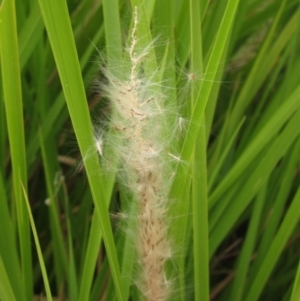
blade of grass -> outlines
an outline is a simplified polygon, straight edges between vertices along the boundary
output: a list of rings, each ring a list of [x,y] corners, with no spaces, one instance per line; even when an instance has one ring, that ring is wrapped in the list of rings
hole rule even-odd
[[[0,71],[0,73],[0,117],[0,145],[5,145],[5,143],[7,140],[7,132],[6,123],[5,110],[3,96],[2,90],[3,92],[2,79],[2,75]],[[0,150],[0,162],[1,166],[4,166],[6,155],[6,153],[4,147],[1,147]],[[0,58],[0,65],[1,63],[1,56]]]
[[[74,252],[73,237],[71,223],[71,216],[70,212],[68,195],[66,185],[63,181],[63,183],[64,205],[67,218],[66,219],[67,224],[68,242],[68,265],[69,263],[68,274],[69,283],[70,299],[73,301],[77,301],[78,299],[78,281],[75,263]]]
[[[207,185],[207,175],[206,140],[205,117],[202,122],[203,125],[200,129],[194,151],[194,162],[192,186],[193,242],[194,268],[194,279],[195,301],[209,301],[209,261],[208,218],[208,208]],[[198,0],[190,0],[190,8],[191,54],[191,74],[197,78],[197,74],[203,74],[202,49],[202,39],[201,24],[200,5]],[[199,91],[199,82],[195,81],[191,83],[191,102],[192,108],[199,100],[197,98]]]
[[[291,301],[296,301],[300,300],[300,262],[299,262],[297,270],[297,273],[295,278],[294,281],[292,293],[290,300]]]
[[[56,173],[59,169],[56,160],[51,160],[53,156],[57,157],[56,151],[53,147],[53,143],[49,145],[52,141],[47,138],[46,143],[43,138],[41,130],[39,130],[40,143],[43,162],[45,178],[46,178],[47,192],[48,198],[50,201],[49,208],[51,236],[55,247],[53,248],[55,269],[57,274],[56,278],[58,289],[61,284],[63,277],[67,275],[68,268],[67,255],[65,250],[65,246],[59,219],[58,203],[57,198],[57,192],[58,184],[55,188],[55,181]],[[47,146],[44,144],[47,143]]]
[[[219,185],[213,192],[210,198],[210,206],[212,206],[216,201],[228,188],[239,176],[254,159],[263,148],[277,132],[285,123],[295,111],[299,107],[299,103],[298,98],[300,91],[300,84],[290,96],[277,110],[257,135],[255,138],[240,157],[223,180]]]
[[[123,299],[128,300],[129,298],[130,292],[130,288],[132,283],[134,268],[134,263],[136,262],[136,258],[137,254],[135,249],[134,251],[132,246],[133,242],[132,238],[127,235],[126,235],[123,248],[121,249],[123,250],[122,255],[122,272],[123,280],[125,284],[125,288],[124,290],[126,294]],[[132,202],[130,208],[129,216],[134,217],[132,216],[137,216],[138,211],[136,202]],[[130,218],[128,222],[127,228],[130,229],[135,229],[136,225],[136,221],[134,218]],[[120,197],[124,198],[129,197],[122,192],[122,196]]]
[[[34,222],[34,221],[31,210],[27,195],[25,189],[22,184],[22,187],[25,199],[28,212],[28,214],[31,226],[35,244],[37,252],[41,270],[45,287],[47,299],[48,301],[52,301],[52,296],[51,292],[47,273],[42,253],[41,247],[39,241],[38,236]]]
[[[234,21],[235,14],[239,1],[237,0],[229,0],[220,25],[207,65],[205,69],[204,77],[199,90],[196,103],[192,114],[190,123],[182,149],[181,155],[183,160],[189,160],[191,156],[194,144],[191,137],[196,137],[200,127],[201,122],[205,109],[215,78],[217,70],[226,47],[227,40],[229,39],[231,27]]]
[[[281,2],[280,7],[267,37],[259,53],[244,85],[237,99],[230,118],[230,124],[228,129],[228,133],[231,133],[232,130],[235,129],[236,125],[243,113],[245,109],[257,91],[259,87],[263,82],[263,78],[267,75],[267,72],[271,69],[266,67],[266,63],[271,61],[272,55],[270,58],[270,54],[266,55],[268,51],[275,33],[279,21],[282,16],[287,1],[285,0]],[[275,47],[272,45],[272,49],[279,49],[279,47]],[[264,68],[261,67],[264,66]]]
[[[176,35],[177,39],[175,39],[176,58],[178,62],[180,70],[184,70],[185,65],[188,59],[190,52],[190,30],[189,21],[190,17],[189,12],[189,1],[182,1],[180,8],[176,10],[176,5],[178,5],[177,3],[175,6],[175,18],[174,16],[175,21]]]
[[[4,269],[6,269],[7,277],[9,278],[13,291],[16,296],[18,300],[22,300],[23,291],[22,288],[21,273],[20,269],[16,243],[14,232],[13,223],[9,212],[8,201],[6,197],[6,192],[4,188],[4,185],[2,176],[2,172],[0,172],[0,241],[2,242],[0,245],[0,256],[3,261]]]
[[[15,9],[15,1],[4,1],[0,9],[0,51],[3,87],[5,105],[10,147],[10,152],[12,164],[13,182],[14,200],[16,203],[17,221],[21,259],[21,266],[23,283],[24,297],[27,300],[32,300],[32,279],[30,232],[28,218],[24,202],[24,198],[20,184],[22,182],[27,188],[27,179],[25,149],[25,143],[23,123],[23,110],[19,58]]]
[[[19,37],[19,41],[20,63],[20,67],[22,71],[23,69],[33,51],[36,46],[37,42],[42,38],[43,30],[44,29],[41,15],[38,4],[37,2],[32,2],[33,7],[30,11],[30,16],[26,20],[26,22],[22,28]]]
[[[246,238],[240,255],[239,254],[238,262],[236,270],[235,278],[229,300],[234,300],[236,301],[243,300],[244,291],[245,287],[247,273],[251,262],[251,259],[257,237],[256,237],[259,229],[260,221],[264,204],[265,204],[266,190],[266,184],[258,195],[254,203],[253,210],[251,216],[250,223],[248,227]]]
[[[83,270],[80,283],[79,294],[78,301],[89,301],[90,291],[92,286],[92,282],[96,263],[99,252],[100,244],[102,236],[99,230],[100,226],[99,216],[95,210],[93,217],[90,231],[89,236]]]
[[[47,110],[46,115],[42,118],[40,127],[41,125],[42,136],[46,139],[49,133],[58,121],[59,117],[64,116],[63,111],[65,107],[65,102],[64,97],[62,91],[55,99],[51,108]],[[81,68],[82,70],[85,68],[93,50],[95,50],[95,46],[96,42],[100,39],[100,34],[103,34],[103,27],[99,29],[99,33],[96,33],[92,43],[87,49],[80,61]],[[32,162],[35,156],[39,146],[39,138],[38,133],[29,140],[27,150],[27,161]]]
[[[224,16],[224,12],[226,9],[227,4],[228,6],[228,1],[222,1],[217,4],[216,3],[212,3],[210,9],[214,13],[208,14],[208,17],[204,16],[202,27],[203,40],[202,42],[203,54],[203,58],[204,56],[206,62],[210,55],[211,47],[212,49],[215,39],[215,38],[220,28],[220,25]]]
[[[190,162],[195,143],[195,138],[198,134],[208,98],[209,98],[218,67],[221,59],[224,54],[223,52],[226,46],[226,43],[229,37],[232,24],[234,20],[235,14],[239,0],[229,0],[220,25],[207,65],[205,69],[205,74],[198,93],[197,100],[191,118],[190,122],[182,148],[181,155],[181,160]],[[173,196],[178,197],[182,189],[181,184],[185,182],[181,179],[185,176],[184,166],[179,166],[176,176],[173,183],[170,195]]]
[[[11,286],[11,282],[6,272],[6,271],[1,255],[0,257],[0,298],[1,300],[5,300],[16,301],[16,299],[13,290]]]
[[[258,254],[253,265],[251,269],[251,273],[256,274],[264,259],[266,255],[268,249],[276,234],[281,220],[285,211],[286,201],[291,190],[293,184],[294,172],[297,168],[297,163],[299,159],[300,143],[300,139],[298,138],[292,151],[287,154],[286,153],[286,157],[282,163],[282,168],[283,173],[282,178],[282,183],[280,183],[280,190],[276,192],[276,197],[272,205],[272,214],[268,222],[268,226],[262,238],[257,252]],[[288,161],[288,163],[285,162]]]
[[[80,68],[69,18],[66,2],[57,0],[49,2],[44,0],[39,0],[42,13],[45,24],[49,37],[67,103],[72,122],[84,162],[94,202],[100,217],[100,224],[103,237],[116,290],[119,300],[123,300],[121,276],[110,222],[107,207],[107,201],[98,158],[96,152],[90,152],[93,145],[93,132],[88,110],[83,83],[80,72]]]
[[[299,221],[300,215],[300,209],[299,211],[300,203],[300,190],[299,188],[286,214],[278,232],[271,245],[269,249],[265,259],[261,266],[259,271],[257,275],[255,276],[254,281],[249,290],[246,296],[245,301],[253,301],[257,300],[261,292],[265,285],[267,280],[271,273],[278,259],[281,254],[286,243],[296,225]]]
[[[193,111],[183,144],[180,158],[185,162],[190,162],[194,151],[196,138],[198,136],[201,125],[203,121],[203,116],[205,109],[221,59],[224,55],[224,50],[226,47],[227,40],[230,35],[230,31],[234,18],[236,9],[239,2],[239,0],[228,1],[228,3],[222,19],[208,62],[207,66],[204,73],[204,77],[197,92],[198,92],[195,103],[193,107]],[[170,193],[170,197],[176,199],[183,200],[183,187],[186,183],[186,176],[188,173],[186,166],[182,164],[178,166],[177,171]],[[202,227],[203,232],[201,233],[205,236],[206,240],[208,236],[206,227],[208,224],[206,214],[207,216],[205,196],[202,205],[204,210],[203,215],[203,220],[201,226],[199,221],[194,221],[198,224],[195,225],[198,229]],[[178,202],[172,208],[172,216],[182,216],[182,204]],[[181,231],[177,231],[174,235],[174,243],[178,245],[183,245],[182,236]],[[205,270],[205,274],[202,279],[207,285],[208,281],[207,274],[207,261],[201,269]],[[195,64],[197,68],[201,67],[202,63],[201,61]],[[208,295],[208,288],[205,289],[204,295]],[[177,222],[177,228],[180,229],[182,225]],[[200,210],[197,203],[196,206],[195,210]],[[204,256],[207,249],[208,251],[208,246],[206,244],[206,249],[203,254]],[[206,151],[202,152],[202,157]],[[203,190],[204,194],[206,194],[205,190]],[[194,53],[195,56],[198,53]]]
[[[149,70],[150,73],[155,71],[158,65],[160,68],[159,73],[163,73],[162,81],[160,82],[162,92],[165,96],[164,105],[172,111],[176,112],[177,108],[175,98],[176,100],[176,73],[173,68],[167,67],[165,66],[175,66],[175,55],[174,42],[175,40],[173,27],[174,21],[174,1],[169,0],[167,1],[156,1],[154,13],[155,17],[152,21],[152,28],[148,24],[149,36],[150,38],[152,32],[153,40],[159,39],[163,41],[163,43],[156,43],[153,53],[153,71]],[[170,116],[166,116],[171,127],[178,120],[171,120],[175,118],[170,113]],[[161,60],[166,58],[165,63]],[[179,151],[177,147],[175,151]],[[157,76],[157,81],[160,76]],[[163,66],[159,64],[164,63]],[[166,52],[167,52],[167,56],[165,57]]]
[[[238,134],[239,133],[241,128],[245,121],[245,118],[243,118],[233,134],[233,135],[229,141],[228,142],[225,149],[222,150],[222,154],[221,152],[219,157],[218,155],[218,160],[216,164],[212,170],[209,179],[209,189],[210,191],[212,187],[216,178],[217,178],[218,174],[224,163],[227,156],[228,156],[229,152],[232,147],[234,142],[237,138]]]
[[[101,268],[98,272],[96,276],[96,279],[93,285],[93,287],[89,297],[90,297],[89,300],[92,301],[99,301],[100,295],[101,297],[100,292],[103,293],[104,289],[106,290],[107,286],[108,286],[107,281],[107,275],[108,263],[106,258],[102,264]],[[101,289],[99,293],[99,288],[101,288]]]
[[[106,42],[106,50],[108,65],[113,65],[121,61],[122,55],[122,49],[121,28],[119,14],[119,6],[117,0],[102,0],[103,6],[104,23]]]
[[[298,110],[278,137],[270,145],[266,153],[259,162],[253,162],[254,166],[249,171],[245,170],[245,176],[247,176],[247,180],[240,191],[239,189],[233,197],[239,200],[239,202],[230,202],[223,212],[223,213],[211,233],[210,248],[210,254],[213,254],[222,240],[233,226],[236,222],[242,213],[262,186],[280,159],[286,152],[299,134],[300,128],[298,127],[300,114]],[[236,187],[234,184],[231,190]],[[210,219],[214,219],[213,215]]]
[[[89,235],[87,248],[86,250],[84,262],[83,269],[81,277],[78,301],[88,301],[92,284],[93,276],[96,263],[99,252],[100,243],[102,239],[102,236],[99,230],[100,226],[97,213],[96,210],[93,215],[92,222]],[[92,44],[88,47],[86,52],[81,59],[81,64],[82,68],[86,65],[97,42],[103,34],[104,30],[104,26],[102,26],[96,34],[92,41]],[[104,178],[104,187],[106,187],[107,196],[107,200],[110,200],[113,186],[114,182],[114,175]],[[127,286],[125,284],[124,290],[128,290]],[[125,294],[126,297],[126,291]]]
[[[209,250],[208,217],[208,207],[207,184],[206,154],[206,138],[205,127],[201,127],[195,148],[194,162],[193,181],[192,192],[193,208],[193,230],[194,262],[194,277],[195,301],[202,301],[209,300]]]

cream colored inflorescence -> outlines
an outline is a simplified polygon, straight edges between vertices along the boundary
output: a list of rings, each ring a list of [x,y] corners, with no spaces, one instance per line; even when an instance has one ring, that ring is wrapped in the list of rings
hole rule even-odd
[[[135,243],[139,257],[139,269],[141,274],[136,281],[139,288],[145,299],[149,301],[166,301],[170,295],[170,281],[168,281],[164,271],[164,266],[171,253],[167,237],[166,218],[166,208],[170,177],[171,172],[168,166],[172,159],[168,151],[166,132],[166,118],[162,104],[163,98],[161,92],[157,92],[159,85],[146,78],[142,70],[141,64],[147,60],[147,50],[136,53],[138,17],[136,9],[134,23],[131,35],[131,45],[129,49],[130,68],[127,73],[127,80],[121,80],[112,75],[108,70],[103,70],[108,82],[100,86],[105,96],[110,100],[112,108],[110,126],[119,143],[113,143],[114,138],[107,137],[104,142],[114,148],[114,153],[119,156],[123,182],[131,191],[134,199],[138,201],[137,234]],[[102,157],[102,143],[95,144]]]

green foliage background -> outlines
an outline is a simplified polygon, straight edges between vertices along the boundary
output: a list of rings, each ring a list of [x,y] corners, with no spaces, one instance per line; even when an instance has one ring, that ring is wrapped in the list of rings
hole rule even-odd
[[[51,300],[94,301],[99,300],[143,300],[133,284],[135,275],[133,246],[128,237],[119,231],[113,216],[121,210],[131,210],[125,193],[119,190],[113,175],[102,173],[97,154],[93,150],[93,123],[105,108],[100,96],[92,90],[93,79],[99,77],[99,52],[105,57],[108,68],[121,67],[130,35],[133,7],[137,5],[139,14],[139,47],[143,48],[154,40],[155,50],[148,53],[150,63],[143,68],[150,74],[157,70],[167,97],[165,101],[181,115],[184,134],[180,141],[172,146],[184,163],[178,166],[170,194],[171,204],[168,213],[170,221],[170,237],[175,250],[174,256],[166,268],[174,280],[174,294],[170,300],[224,300],[228,301],[281,300],[300,301],[299,236],[300,200],[299,180],[300,124],[300,9],[298,0],[233,0],[219,1],[197,0],[133,1],[118,0],[51,0],[2,0],[0,11],[0,62],[1,66],[0,103],[0,301]]]

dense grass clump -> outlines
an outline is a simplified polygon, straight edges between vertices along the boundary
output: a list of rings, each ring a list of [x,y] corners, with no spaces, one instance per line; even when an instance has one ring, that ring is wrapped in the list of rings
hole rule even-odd
[[[89,0],[85,1],[3,0],[0,7],[0,162],[0,301],[53,300],[91,301],[102,300],[200,301],[213,300],[248,301],[261,300],[296,301],[300,299],[299,244],[300,192],[299,188],[300,112],[299,0],[239,1],[175,0],[157,1]]]

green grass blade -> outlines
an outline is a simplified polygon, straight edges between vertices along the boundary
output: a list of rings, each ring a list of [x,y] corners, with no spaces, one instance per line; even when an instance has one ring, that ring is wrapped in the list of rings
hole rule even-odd
[[[300,262],[299,262],[297,270],[297,273],[294,281],[292,293],[290,300],[291,301],[296,301],[300,300]]]
[[[230,297],[229,299],[237,301],[243,300],[244,291],[245,287],[247,273],[251,262],[251,257],[253,253],[254,248],[257,234],[259,230],[260,221],[263,207],[265,203],[264,201],[266,196],[266,185],[258,195],[254,203],[252,214],[250,221],[250,224],[248,229],[246,238],[241,252],[239,256],[235,277],[235,279]]]
[[[208,211],[207,180],[206,157],[206,134],[204,126],[200,130],[195,149],[195,162],[194,167],[195,169],[193,177],[193,219],[193,233],[194,255],[194,271],[195,301],[202,301],[209,300],[209,258]]]
[[[265,259],[261,266],[259,271],[255,278],[253,283],[248,292],[246,296],[245,301],[253,301],[257,300],[261,292],[264,287],[266,282],[272,271],[286,243],[297,223],[299,222],[300,214],[299,207],[300,209],[300,190],[299,188],[286,214],[278,232],[270,247]]]
[[[212,168],[211,169],[211,174],[209,178],[209,189],[210,191],[212,187],[216,178],[217,178],[218,174],[224,163],[226,158],[228,155],[230,150],[234,143],[235,139],[236,139],[241,128],[245,121],[245,118],[243,118],[233,134],[233,135],[226,145],[225,149],[222,149],[222,152],[219,154],[217,164]]]
[[[13,184],[14,200],[16,204],[18,231],[20,247],[22,274],[24,294],[24,299],[31,300],[32,296],[32,276],[31,257],[30,234],[28,219],[24,202],[24,198],[21,187],[22,182],[27,188],[26,157],[24,131],[22,95],[17,34],[17,28],[15,10],[15,1],[4,1],[0,9],[0,50],[3,88],[10,147],[10,152],[12,164]]]
[[[97,154],[90,151],[93,147],[93,131],[86,101],[85,93],[80,71],[80,68],[69,18],[66,3],[58,0],[49,2],[44,0],[40,0],[39,2],[55,59],[67,104],[80,149],[83,158],[93,197],[97,210],[100,216],[100,224],[110,266],[115,285],[116,293],[118,296],[119,300],[123,300],[122,293],[122,287],[120,271],[110,222],[107,207],[107,202]]]
[[[202,120],[205,109],[218,68],[225,49],[226,47],[226,43],[230,37],[230,33],[231,27],[234,21],[235,14],[239,1],[237,0],[229,0],[220,25],[212,50],[206,67],[204,77],[199,90],[197,100],[192,114],[190,123],[182,149],[181,155],[183,160],[189,160],[191,156],[193,149],[194,144],[192,140],[196,137],[200,127],[201,120]]]
[[[93,276],[97,259],[99,253],[99,249],[102,236],[99,230],[100,226],[99,216],[95,210],[93,217],[89,237],[88,244],[85,257],[83,270],[81,278],[80,285],[78,301],[88,301],[92,284]]]
[[[46,139],[53,128],[56,124],[58,119],[63,115],[65,103],[62,91],[56,98],[51,108],[47,110],[46,114],[41,121],[41,126],[42,136]],[[82,70],[86,67],[87,63],[90,58],[93,49],[95,52],[95,48],[94,44],[99,40],[101,34],[103,34],[103,26],[95,36],[92,44],[88,47],[86,51],[83,55],[80,61],[81,68]],[[39,146],[39,138],[37,133],[33,138],[29,140],[27,150],[27,161],[32,162],[35,156]]]
[[[108,63],[109,66],[114,66],[116,63],[121,61],[122,55],[122,49],[121,28],[119,14],[119,5],[117,0],[102,0],[103,5],[104,23],[106,42],[106,51]]]
[[[27,19],[20,33],[19,38],[20,65],[21,70],[23,69],[29,58],[35,48],[38,41],[42,38],[43,30],[44,29],[41,14],[39,9],[38,2],[32,2],[33,7],[31,10],[30,15]]]
[[[243,113],[245,108],[252,98],[254,94],[257,90],[259,84],[263,83],[263,76],[265,76],[264,72],[260,72],[260,69],[263,64],[266,64],[266,57],[269,61],[270,54],[266,55],[268,51],[270,51],[269,47],[272,41],[276,28],[284,10],[287,1],[285,0],[281,2],[281,4],[275,19],[273,23],[269,33],[257,57],[253,67],[251,71],[245,84],[244,84],[240,94],[239,95],[235,105],[230,119],[231,121],[230,126],[228,131],[230,132],[235,129],[236,125]],[[264,68],[265,70],[269,70],[268,68]],[[275,49],[279,49],[277,48],[272,45]]]
[[[292,188],[294,175],[294,171],[297,167],[297,163],[299,159],[300,143],[299,137],[292,150],[288,153],[286,155],[285,161],[282,167],[282,175],[283,179],[281,184],[280,182],[280,190],[276,193],[276,197],[273,202],[272,207],[273,214],[271,216],[268,222],[268,226],[262,237],[259,247],[258,252],[257,250],[258,255],[255,260],[254,264],[251,269],[251,274],[256,274],[264,259],[266,255],[267,251],[273,240],[278,230],[281,221],[285,211],[286,201]]]
[[[300,86],[298,86],[290,96],[277,110],[270,119],[256,136],[250,145],[246,148],[244,153],[240,157],[233,167],[231,168],[229,172],[212,194],[210,198],[210,205],[213,205],[218,198],[224,193],[225,193],[228,188],[239,176],[254,159],[263,148],[277,132],[285,123],[295,111],[299,107],[299,103],[298,98],[300,91]]]
[[[20,266],[17,250],[16,242],[14,233],[13,222],[10,216],[8,202],[1,172],[0,173],[0,241],[2,242],[0,245],[0,256],[3,261],[3,268],[6,269],[7,276],[10,280],[13,291],[16,296],[18,300],[22,300],[23,293],[22,286]]]
[[[52,301],[52,296],[51,292],[47,273],[42,253],[41,247],[39,241],[38,236],[34,222],[29,202],[24,188],[23,186],[23,191],[26,202],[29,218],[33,234],[35,244],[41,269],[45,287],[47,299],[47,301]]]
[[[224,54],[223,52],[226,47],[226,43],[230,35],[230,30],[234,20],[235,14],[239,0],[229,0],[220,25],[207,65],[205,69],[205,74],[198,93],[197,101],[194,108],[181,152],[181,159],[189,162],[193,153],[195,138],[198,134],[205,109],[218,68],[221,59]],[[179,169],[173,183],[172,190],[170,194],[174,196],[178,196],[182,190],[181,184],[185,181],[181,180],[185,173],[182,165]]]
[[[5,269],[5,267],[1,255],[0,257],[0,299],[3,300],[16,301],[16,299],[13,290],[11,286],[11,281],[10,281]]]
[[[68,259],[69,267],[68,272],[69,286],[70,296],[71,300],[76,301],[78,300],[78,281],[76,268],[75,263],[74,251],[73,238],[71,225],[70,218],[70,212],[68,204],[69,203],[68,198],[68,197],[65,185],[63,185],[64,186],[65,202],[65,211],[67,214],[67,219],[68,239]]]
[[[130,289],[133,277],[134,265],[136,261],[136,257],[137,255],[136,250],[133,250],[133,239],[127,235],[126,235],[123,248],[122,249],[122,271],[123,281],[125,285],[124,292],[125,292],[124,299],[128,300],[130,293]],[[136,207],[136,203],[132,202],[130,209],[129,216],[134,217],[132,216],[136,216],[138,211]],[[128,222],[127,228],[130,229],[135,229],[136,225],[136,221],[134,218],[130,218]],[[123,194],[121,198],[125,198],[128,196]]]
[[[6,121],[4,103],[3,97],[2,90],[3,92],[2,79],[2,75],[0,71],[0,92],[1,90],[0,97],[0,145],[4,145],[7,140],[7,134]],[[4,147],[0,148],[0,163],[3,167],[4,165],[6,154]],[[1,63],[1,56],[0,58],[0,65]]]
[[[228,1],[228,4],[223,16],[208,62],[204,72],[204,76],[199,88],[195,91],[197,91],[196,101],[193,107],[193,111],[190,122],[181,151],[181,159],[185,162],[190,162],[191,161],[195,145],[196,137],[197,137],[203,120],[203,116],[207,101],[208,101],[213,84],[224,50],[226,47],[226,42],[230,35],[230,31],[234,18],[236,9],[239,1]],[[188,173],[184,165],[179,165],[172,187],[170,194],[170,196],[178,200],[183,200],[183,185],[187,185],[185,178]],[[205,188],[207,184],[204,184],[201,196],[204,199],[202,204],[204,212],[202,212],[203,216],[203,220],[200,222],[195,220],[197,230],[202,228],[201,232],[207,242],[207,231],[207,211],[205,208],[206,204],[205,197]],[[179,217],[185,214],[185,222],[187,218],[186,211],[182,212],[183,205],[178,202],[174,207],[172,214]],[[204,273],[205,274],[200,276],[204,278],[206,289],[203,296],[207,298],[208,290],[207,286],[208,282],[207,271],[207,261],[201,268]],[[183,245],[182,233],[184,236],[186,231],[177,231],[174,236],[175,243],[179,245]],[[193,68],[197,75],[199,68],[201,69],[202,63],[201,59],[196,61],[197,52],[192,50],[195,60]],[[177,227],[181,229],[185,229],[185,223],[180,217],[177,223]],[[195,29],[195,32],[192,32],[195,47],[198,52],[200,46],[196,44],[195,36],[200,29]],[[204,243],[205,247],[202,255],[207,256],[206,252],[208,248],[207,243]],[[197,209],[200,210],[199,205],[195,203]],[[202,156],[206,152],[202,152]],[[184,204],[188,204],[186,200]],[[194,197],[195,202],[196,202],[196,197]],[[199,271],[197,273],[199,276]]]
[[[194,269],[194,281],[195,301],[209,301],[209,262],[208,215],[207,176],[206,139],[205,118],[203,118],[203,125],[200,129],[195,147],[194,154],[193,179],[192,186],[193,241]],[[197,79],[199,74],[203,74],[202,49],[202,41],[201,24],[200,5],[198,0],[190,0],[190,9],[191,53],[191,73]],[[199,100],[197,98],[199,91],[199,80],[191,81],[191,104],[192,108]],[[189,218],[187,214],[185,218]]]
[[[219,244],[233,226],[245,209],[248,206],[252,199],[261,188],[282,156],[286,153],[293,141],[298,137],[300,129],[298,125],[300,113],[298,111],[289,122],[282,133],[269,146],[265,155],[261,158],[259,162],[254,162],[249,171],[245,170],[244,178],[246,176],[246,182],[242,184],[242,189],[239,189],[239,185],[233,185],[231,189],[235,194],[230,197],[239,200],[238,202],[230,202],[222,213],[221,217],[218,221],[218,223],[211,232],[210,241],[210,253],[213,254]],[[211,217],[212,221],[214,218],[213,213],[212,211]]]
[[[50,223],[51,235],[54,245],[53,252],[55,268],[57,275],[56,274],[58,289],[61,284],[63,277],[67,275],[68,267],[67,255],[65,249],[64,239],[62,233],[59,217],[58,203],[57,196],[57,189],[60,184],[55,185],[54,180],[57,175],[59,168],[57,165],[56,158],[57,157],[56,150],[53,150],[53,144],[49,144],[54,140],[48,138],[47,140],[43,139],[41,131],[39,129],[40,143],[42,156],[47,188],[47,194],[50,201],[49,207]]]

